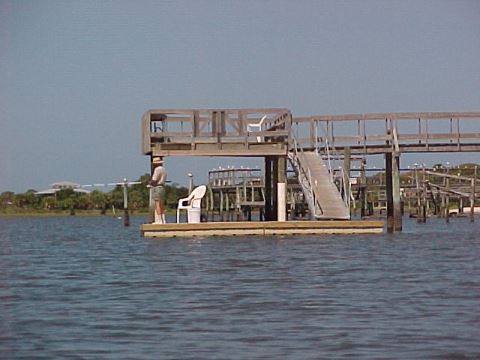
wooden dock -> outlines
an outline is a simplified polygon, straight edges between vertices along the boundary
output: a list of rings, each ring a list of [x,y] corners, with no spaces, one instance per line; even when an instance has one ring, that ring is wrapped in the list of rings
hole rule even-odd
[[[192,224],[187,223],[157,224],[143,224],[141,227],[141,232],[144,237],[155,238],[191,237],[220,236],[234,237],[237,236],[258,236],[281,235],[311,235],[334,234],[378,234],[383,233],[384,221],[367,221],[363,220],[343,221],[339,221],[278,221],[256,222],[211,222]]]
[[[336,220],[348,218],[351,198],[350,177],[352,156],[362,156],[383,154],[385,158],[385,172],[386,228],[388,232],[402,231],[402,219],[400,177],[400,156],[405,153],[480,152],[480,112],[460,112],[386,113],[336,115],[323,115],[294,118],[289,109],[281,108],[250,109],[154,109],[146,111],[142,118],[142,151],[152,159],[157,156],[215,156],[264,157],[264,218],[270,223],[287,220],[287,169],[289,161],[296,174],[307,202],[311,218]],[[329,173],[316,171],[321,166],[306,158],[318,158],[317,163],[324,160]],[[475,204],[475,191],[461,191],[461,196],[467,195],[472,208]],[[269,225],[263,225],[255,231],[266,233]],[[450,186],[441,186],[448,189],[448,197],[444,190],[446,203],[452,192]],[[336,198],[341,198],[345,205],[331,201]],[[366,183],[362,182],[362,194],[366,192]],[[335,159],[343,160],[343,164],[335,164]],[[362,209],[365,209],[366,201],[362,201]],[[342,175],[335,178],[336,170]],[[331,193],[328,201],[326,191]],[[440,194],[442,189],[436,188]]]

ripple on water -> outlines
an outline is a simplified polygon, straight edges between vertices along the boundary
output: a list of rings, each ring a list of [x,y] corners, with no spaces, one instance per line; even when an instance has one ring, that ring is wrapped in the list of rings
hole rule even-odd
[[[423,225],[406,219],[402,234],[344,236],[177,239],[152,240],[140,238],[138,226],[144,219],[133,217],[131,228],[123,228],[116,219],[71,217],[40,219],[0,219],[0,358],[127,358],[216,359],[292,358],[307,359],[330,358],[480,358],[480,251],[479,224],[453,218],[449,225],[435,218]]]

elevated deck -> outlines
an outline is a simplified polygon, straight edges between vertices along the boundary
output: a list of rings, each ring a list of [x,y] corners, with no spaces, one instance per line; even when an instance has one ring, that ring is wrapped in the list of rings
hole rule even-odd
[[[374,234],[383,233],[384,221],[369,221],[359,220],[357,221],[290,221],[280,222],[276,221],[266,222],[214,222],[191,224],[186,223],[174,224],[145,224],[141,226],[141,232],[144,237],[161,238],[184,237],[221,236],[235,237],[236,236],[258,236],[281,235],[310,235],[333,234]]]
[[[288,109],[163,109],[147,111],[142,118],[143,154],[157,156],[285,156],[288,150],[289,134],[292,117]]]

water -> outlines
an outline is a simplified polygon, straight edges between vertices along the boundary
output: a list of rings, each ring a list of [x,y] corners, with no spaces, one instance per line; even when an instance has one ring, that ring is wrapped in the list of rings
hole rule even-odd
[[[405,231],[397,235],[382,235],[174,239],[155,240],[142,238],[138,227],[144,218],[132,218],[132,227],[124,229],[120,220],[109,218],[62,217],[42,218],[0,219],[0,359],[40,359],[68,358],[95,359],[306,359],[331,358],[399,359],[438,358],[480,358],[480,222],[471,223],[466,219],[453,219],[449,225],[435,218],[421,225],[405,218]]]

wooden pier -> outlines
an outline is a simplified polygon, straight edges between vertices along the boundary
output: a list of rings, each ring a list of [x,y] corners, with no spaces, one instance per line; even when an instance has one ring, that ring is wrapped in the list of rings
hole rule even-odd
[[[257,222],[212,222],[192,224],[185,223],[177,224],[143,224],[141,227],[141,232],[144,237],[164,238],[181,237],[196,237],[225,236],[229,237],[244,236],[296,235],[313,235],[336,234],[376,234],[383,233],[384,221],[362,221],[289,221],[281,222],[277,221]]]
[[[205,208],[207,221],[214,221],[217,219],[222,222],[226,219],[232,221],[237,221],[247,219],[251,222],[252,216],[252,210],[259,212],[260,220],[263,220],[263,215],[265,204],[265,192],[264,177],[260,169],[247,167],[243,168],[228,167],[211,170],[208,173],[208,177],[207,192]]]
[[[480,152],[480,112],[379,113],[375,114],[328,115],[301,117],[293,117],[288,109],[263,109],[157,109],[147,111],[142,118],[143,154],[151,156],[211,156],[264,157],[264,210],[265,220],[272,224],[287,222],[287,169],[289,162],[296,173],[307,203],[311,220],[334,220],[350,218],[350,162],[353,156],[366,156],[374,154],[385,154],[385,184],[387,223],[387,232],[402,231],[400,187],[400,154],[405,153],[444,152]],[[340,178],[334,179],[335,167],[330,163],[336,158],[343,161]],[[475,191],[468,191],[471,208],[475,206]],[[268,229],[262,226],[258,231],[265,233]],[[208,229],[210,225],[198,224],[201,230],[203,225]]]

